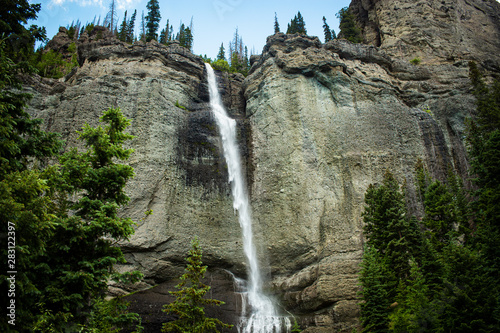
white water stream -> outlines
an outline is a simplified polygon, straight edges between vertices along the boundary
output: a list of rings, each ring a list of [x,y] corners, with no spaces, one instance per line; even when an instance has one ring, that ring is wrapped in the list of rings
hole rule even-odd
[[[206,63],[211,108],[221,135],[224,156],[227,164],[229,180],[232,190],[234,209],[238,211],[239,221],[243,237],[244,251],[248,261],[248,278],[246,290],[242,293],[242,312],[241,321],[237,331],[241,333],[280,333],[290,331],[291,324],[287,317],[279,316],[271,299],[262,293],[262,280],[258,263],[256,250],[253,241],[252,222],[250,205],[242,170],[241,159],[236,137],[236,121],[228,116],[221,100],[214,71],[210,65]]]

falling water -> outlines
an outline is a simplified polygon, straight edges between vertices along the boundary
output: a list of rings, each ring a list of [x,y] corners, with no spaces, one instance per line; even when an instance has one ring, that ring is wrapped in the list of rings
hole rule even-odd
[[[279,333],[289,331],[290,321],[287,317],[279,317],[272,301],[262,293],[262,280],[259,269],[256,251],[253,240],[251,213],[248,195],[242,171],[242,164],[236,138],[236,121],[228,116],[221,101],[214,72],[210,65],[206,64],[208,79],[211,108],[221,135],[224,156],[228,167],[228,175],[232,190],[234,209],[238,211],[239,221],[243,237],[244,251],[248,261],[248,281],[242,301],[242,317],[239,329],[240,333]]]

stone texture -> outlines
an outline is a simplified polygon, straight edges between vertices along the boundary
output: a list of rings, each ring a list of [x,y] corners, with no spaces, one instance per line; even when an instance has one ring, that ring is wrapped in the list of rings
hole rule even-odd
[[[363,197],[368,184],[380,182],[386,169],[391,169],[402,184],[406,180],[412,189],[415,162],[419,158],[425,161],[436,178],[444,179],[448,164],[465,175],[467,162],[463,145],[463,119],[475,106],[469,92],[468,69],[461,64],[446,64],[431,66],[415,66],[389,56],[380,48],[337,40],[322,45],[316,37],[277,34],[269,37],[262,56],[255,61],[250,74],[245,81],[246,110],[252,131],[252,185],[251,190],[256,236],[260,241],[260,256],[268,269],[270,286],[287,310],[300,315],[303,324],[349,332],[357,323],[357,274],[363,246],[362,223]],[[420,208],[413,197],[414,212],[418,213]]]
[[[358,18],[359,25],[362,29],[365,42],[380,47],[390,55],[408,60],[419,57],[425,62],[432,63],[447,61],[455,61],[461,59],[474,60],[487,63],[491,68],[500,69],[500,64],[498,50],[500,46],[500,4],[495,0],[442,0],[438,1],[420,0],[352,0],[350,7]]]

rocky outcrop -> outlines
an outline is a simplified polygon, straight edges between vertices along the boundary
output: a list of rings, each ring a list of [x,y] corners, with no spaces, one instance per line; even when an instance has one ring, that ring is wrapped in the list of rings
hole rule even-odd
[[[468,167],[462,140],[464,119],[474,107],[473,98],[469,95],[468,64],[461,62],[431,66],[416,66],[390,56],[378,47],[354,44],[338,39],[322,45],[316,37],[277,34],[269,37],[262,56],[254,61],[251,73],[245,81],[246,112],[251,128],[253,184],[251,190],[257,237],[261,242],[261,257],[268,267],[271,286],[288,311],[301,316],[303,325],[349,332],[358,320],[357,294],[358,288],[357,276],[363,245],[362,224],[363,198],[368,184],[380,182],[386,169],[392,170],[402,184],[405,180],[412,189],[415,163],[419,158],[425,161],[436,178],[444,179],[448,165],[465,174]],[[420,206],[413,199],[415,213]]]
[[[461,60],[474,60],[484,63],[494,70],[500,70],[500,60],[498,52],[500,45],[500,4],[495,0],[445,0],[439,1],[417,0],[352,0],[350,7],[358,19],[366,43],[382,48],[389,55],[407,60],[419,57],[426,63],[437,63]]]
[[[261,55],[252,57],[252,67],[247,78],[237,74],[217,73],[223,100],[230,114],[236,118],[252,204],[254,229],[260,263],[267,278],[266,290],[280,301],[284,312],[292,313],[307,332],[349,332],[359,324],[358,283],[357,276],[364,243],[362,227],[363,196],[369,184],[380,182],[386,169],[390,169],[400,182],[409,184],[409,198],[414,214],[421,211],[413,190],[415,161],[420,158],[427,164],[434,177],[443,179],[449,166],[465,176],[468,166],[464,145],[464,120],[475,107],[470,91],[466,56],[453,59],[431,48],[423,66],[409,64],[407,56],[400,58],[388,38],[400,31],[392,21],[382,20],[386,12],[402,1],[388,3],[382,1],[353,1],[352,5],[370,19],[364,26],[365,39],[381,40],[375,45],[355,45],[341,39],[322,44],[317,37],[277,34],[269,37]],[[118,106],[132,122],[129,132],[136,136],[129,144],[135,150],[129,162],[137,174],[126,189],[132,201],[121,213],[138,221],[135,236],[121,245],[129,262],[119,270],[140,269],[145,275],[144,282],[134,286],[112,285],[112,292],[122,294],[131,290],[148,289],[129,297],[135,310],[144,311],[153,332],[165,319],[160,312],[162,305],[170,300],[167,290],[172,290],[184,267],[184,258],[194,235],[199,236],[215,298],[225,300],[227,305],[219,315],[234,323],[237,319],[240,303],[232,283],[233,275],[244,278],[246,271],[239,224],[233,208],[219,136],[209,109],[205,67],[201,58],[174,44],[166,46],[154,43],[128,45],[110,37],[84,34],[77,45],[80,68],[64,78],[57,80],[31,78],[29,90],[35,95],[28,108],[32,115],[43,119],[47,130],[62,133],[68,147],[79,146],[75,132],[86,122],[95,126],[104,109]],[[486,68],[489,50],[497,43],[493,41],[476,54]],[[153,209],[153,215],[145,217],[143,212]],[[466,6],[476,1],[463,0]],[[494,18],[496,14],[482,14]]]

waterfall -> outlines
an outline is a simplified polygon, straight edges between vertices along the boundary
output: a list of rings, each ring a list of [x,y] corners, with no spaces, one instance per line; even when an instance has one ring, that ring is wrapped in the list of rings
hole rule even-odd
[[[259,268],[256,250],[253,241],[253,236],[250,204],[242,170],[241,158],[237,143],[236,128],[236,121],[228,116],[221,100],[214,71],[209,64],[205,64],[207,71],[211,109],[215,118],[221,136],[224,156],[227,164],[229,180],[231,185],[233,200],[233,207],[238,213],[239,223],[242,230],[244,250],[248,263],[248,280],[242,298],[242,316],[238,331],[242,333],[274,333],[288,332],[291,325],[288,317],[279,317],[271,299],[262,293],[262,279]]]

